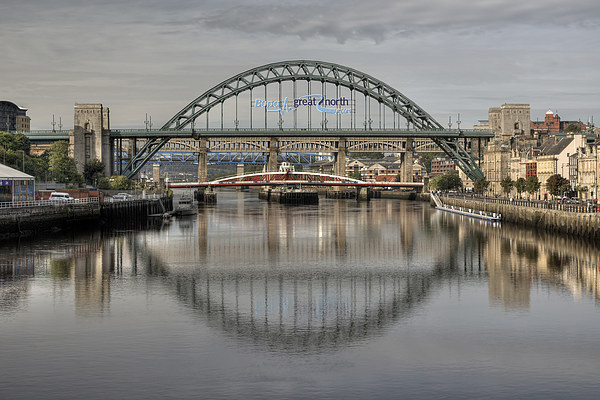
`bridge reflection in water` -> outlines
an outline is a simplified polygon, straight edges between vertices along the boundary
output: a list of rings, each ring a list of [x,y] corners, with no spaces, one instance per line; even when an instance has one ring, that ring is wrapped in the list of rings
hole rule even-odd
[[[471,219],[430,209],[428,204],[378,200],[368,204],[343,201],[325,201],[318,206],[290,208],[260,202],[232,193],[217,205],[201,209],[196,218],[179,220],[153,230],[126,231],[103,235],[96,233],[76,238],[77,244],[54,246],[48,243],[44,249],[2,247],[0,252],[6,260],[33,259],[36,279],[49,275],[60,290],[75,290],[74,300],[78,314],[110,312],[111,286],[118,279],[134,276],[162,284],[189,313],[231,336],[264,349],[303,352],[349,345],[380,333],[418,312],[441,287],[459,288],[470,282],[488,281],[490,303],[510,311],[529,308],[531,290],[542,287],[600,300],[599,251],[593,244]],[[11,276],[7,271],[0,289],[16,307],[22,303],[9,288],[11,284],[28,285],[27,276]],[[28,290],[18,290],[19,296],[27,296]]]

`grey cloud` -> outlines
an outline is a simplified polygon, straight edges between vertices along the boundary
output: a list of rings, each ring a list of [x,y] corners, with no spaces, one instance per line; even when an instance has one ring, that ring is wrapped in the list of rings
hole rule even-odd
[[[509,28],[516,25],[562,26],[576,24],[593,28],[600,19],[600,10],[594,0],[575,0],[567,2],[562,0],[531,1],[502,0],[486,0],[474,2],[470,0],[428,0],[413,0],[391,3],[387,0],[373,0],[369,1],[323,2],[316,3],[306,2],[268,3],[239,5],[215,10],[199,20],[209,28],[237,31],[246,33],[296,36],[302,38],[319,37],[332,38],[341,43],[351,40],[367,39],[379,42],[394,36],[404,36],[433,31],[463,30],[474,31]]]

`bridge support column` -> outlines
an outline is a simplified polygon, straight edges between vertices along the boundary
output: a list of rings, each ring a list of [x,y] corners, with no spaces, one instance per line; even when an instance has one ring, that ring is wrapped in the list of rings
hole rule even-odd
[[[159,163],[155,163],[153,164],[152,175],[153,181],[155,184],[159,184],[160,180],[160,165]]]
[[[271,138],[269,145],[269,152],[266,167],[266,172],[277,172],[278,168],[277,165],[277,160],[279,152],[278,143],[278,138]]]
[[[75,104],[74,109],[74,129],[71,131],[69,139],[69,155],[75,159],[76,165],[78,172],[83,173],[84,167],[87,162],[94,159],[101,160],[104,164],[104,173],[110,177],[112,170],[112,155],[110,139],[110,132],[109,109],[101,104]]]
[[[357,187],[357,192],[356,197],[357,201],[368,201],[371,199],[372,195],[372,191],[370,188],[366,187]]]
[[[346,160],[347,150],[345,140],[345,138],[340,138],[337,151],[335,154],[334,158],[333,175],[341,176],[346,177]],[[333,187],[333,192],[342,192],[347,190],[349,188],[340,186]]]
[[[345,138],[340,138],[338,147],[338,151],[335,153],[334,164],[334,169],[333,174],[339,176],[346,176],[346,159],[347,151],[346,147]]]
[[[401,182],[413,182],[413,174],[412,170],[413,166],[413,146],[412,139],[407,139],[406,144],[406,150],[404,154],[404,159],[402,164],[401,175]]]
[[[207,150],[206,139],[199,139],[198,148],[199,148],[198,159],[198,182],[208,182],[207,169]]]
[[[244,175],[244,164],[237,164],[236,167],[236,175],[241,176],[239,175]]]

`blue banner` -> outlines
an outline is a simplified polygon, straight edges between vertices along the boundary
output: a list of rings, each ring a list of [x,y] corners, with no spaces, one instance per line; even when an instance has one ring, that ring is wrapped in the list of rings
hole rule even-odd
[[[12,186],[12,181],[10,180],[0,180],[0,186]]]

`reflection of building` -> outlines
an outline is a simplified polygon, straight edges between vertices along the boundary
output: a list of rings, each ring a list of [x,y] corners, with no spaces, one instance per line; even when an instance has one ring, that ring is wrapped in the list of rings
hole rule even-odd
[[[485,250],[485,262],[488,273],[488,282],[489,298],[492,305],[499,304],[506,310],[528,309],[530,302],[531,279],[529,269],[527,263],[522,258],[517,256],[515,250],[511,246],[518,246],[505,239],[498,235],[492,240],[488,241]]]
[[[27,109],[22,108],[11,102],[5,101],[0,101],[0,131],[15,132],[13,131],[22,132],[30,132],[30,118],[26,115]]]
[[[33,257],[21,257],[10,257],[0,260],[0,279],[15,278],[20,278],[27,277],[35,275],[35,263]]]
[[[87,252],[81,255],[77,255],[73,258],[72,271],[72,278],[75,290],[75,302],[76,312],[81,315],[103,311],[108,305],[110,301],[110,272],[114,270],[115,253],[111,243],[107,242],[94,252]]]

